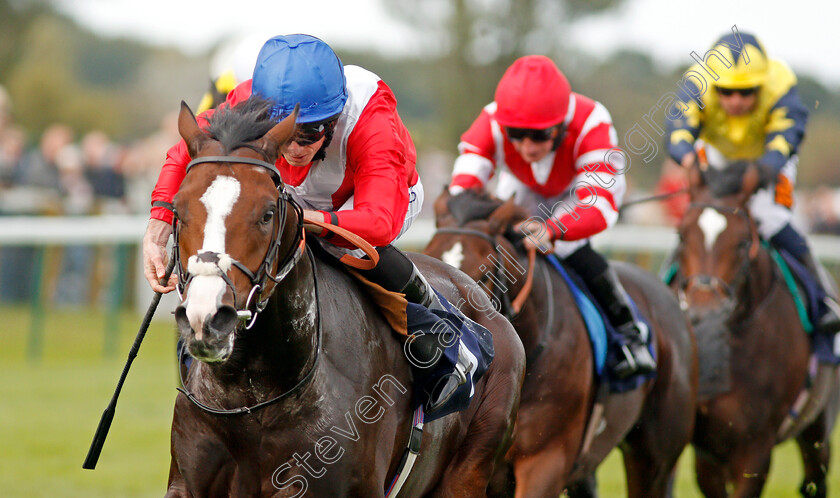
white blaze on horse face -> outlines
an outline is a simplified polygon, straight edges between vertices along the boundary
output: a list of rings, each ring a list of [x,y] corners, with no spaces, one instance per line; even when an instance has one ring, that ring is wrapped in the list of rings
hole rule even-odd
[[[442,261],[456,268],[460,269],[464,258],[462,242],[458,242],[449,250],[444,252],[441,257]]]
[[[241,189],[239,181],[229,176],[218,176],[211,184],[200,198],[200,202],[204,205],[207,212],[207,218],[204,229],[204,238],[203,245],[199,252],[211,252],[216,253],[224,260],[229,260],[225,247],[226,226],[225,221],[239,197]],[[215,314],[221,304],[221,300],[227,285],[220,275],[208,275],[206,271],[196,276],[190,286],[186,300],[186,315],[198,341],[203,339],[203,323],[206,318]]]
[[[718,237],[727,227],[727,220],[725,216],[713,208],[705,208],[698,220],[698,224],[704,235],[704,240],[707,252],[710,251]]]
[[[241,189],[239,181],[229,176],[219,176],[210,185],[200,199],[201,203],[205,206],[207,213],[207,219],[204,230],[205,234],[203,246],[199,252],[207,251],[225,254],[225,236],[226,232],[225,219],[238,199]]]

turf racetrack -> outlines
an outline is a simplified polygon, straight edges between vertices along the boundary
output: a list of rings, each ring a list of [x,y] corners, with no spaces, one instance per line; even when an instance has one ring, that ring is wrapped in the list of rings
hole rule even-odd
[[[125,383],[111,428],[96,470],[90,471],[81,468],[100,416],[110,400],[142,317],[131,313],[121,315],[116,353],[107,359],[103,355],[105,315],[101,312],[89,310],[51,310],[46,314],[43,358],[38,362],[28,362],[26,352],[31,316],[27,307],[0,307],[0,474],[0,497],[161,497],[165,491],[169,462],[169,430],[176,385],[174,320],[168,317],[153,322]],[[802,473],[795,443],[787,442],[776,448],[770,476],[763,497],[796,497]],[[615,451],[598,470],[599,491],[604,498],[625,496],[620,453]],[[680,461],[676,497],[701,497],[694,482],[693,456],[689,449]],[[829,476],[830,496],[840,496],[840,453],[836,449]],[[840,448],[840,431],[834,431],[833,448]]]

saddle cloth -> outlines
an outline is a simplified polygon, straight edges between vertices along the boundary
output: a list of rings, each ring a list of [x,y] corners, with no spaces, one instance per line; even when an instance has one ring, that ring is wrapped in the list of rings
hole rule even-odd
[[[412,364],[412,370],[414,377],[415,407],[426,404],[430,392],[440,378],[452,372],[457,364],[459,353],[469,359],[471,367],[466,373],[467,380],[444,405],[430,414],[425,414],[425,422],[430,422],[444,416],[467,408],[475,391],[474,386],[486,371],[492,361],[494,354],[492,335],[487,329],[467,318],[438,292],[435,291],[445,310],[430,310],[421,305],[409,302],[405,298],[403,294],[387,290],[365,278],[356,271],[349,271],[361,282],[394,331],[403,337],[413,334],[421,335],[430,334],[437,334],[451,330],[457,331],[457,340],[452,344],[447,346],[441,359],[433,368],[423,368]]]
[[[466,373],[466,383],[460,386],[451,398],[443,405],[425,418],[427,423],[452,413],[466,409],[469,405],[475,392],[475,385],[487,370],[494,356],[493,336],[487,329],[466,317],[454,306],[435,290],[445,310],[430,310],[420,305],[409,302],[407,306],[408,333],[418,335],[444,332],[450,330],[456,331],[457,339],[445,348],[443,357],[430,369],[412,365],[415,386],[414,407],[427,404],[429,394],[437,381],[454,370],[460,356],[469,359],[470,367]]]
[[[620,349],[624,344],[624,338],[610,323],[601,307],[588,290],[582,279],[571,269],[562,264],[555,255],[551,254],[546,256],[551,265],[563,278],[569,287],[586,325],[593,351],[596,373],[600,379],[609,382],[611,392],[626,392],[637,388],[643,383],[655,376],[655,372],[643,375],[633,375],[624,379],[619,379],[613,375],[610,369],[604,372],[604,366],[616,364],[619,360]],[[649,350],[655,359],[657,354],[652,346],[655,342],[652,334],[654,329],[629,295],[627,296],[634,309],[635,314],[645,322],[651,335],[645,339]]]

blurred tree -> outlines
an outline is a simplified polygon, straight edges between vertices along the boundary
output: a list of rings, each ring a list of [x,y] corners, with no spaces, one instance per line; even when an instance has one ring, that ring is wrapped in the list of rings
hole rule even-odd
[[[208,57],[187,57],[175,50],[154,48],[126,39],[102,39],[38,2],[36,8],[21,9],[10,4],[8,0],[0,0],[0,27],[7,21],[4,11],[25,20],[16,25],[12,34],[15,57],[3,59],[2,48],[7,41],[6,32],[0,39],[0,63],[8,62],[5,71],[0,74],[0,82],[8,87],[14,106],[15,120],[31,134],[37,135],[53,122],[67,123],[79,134],[99,128],[118,139],[130,139],[151,133],[159,125],[162,114],[177,111],[179,100],[196,101],[203,91]]]
[[[594,2],[583,0],[430,0],[419,2],[412,0],[385,0],[384,4],[390,13],[403,20],[422,36],[429,52],[441,54],[441,59],[427,69],[426,80],[433,79],[435,87],[441,91],[437,94],[442,136],[440,145],[453,149],[460,135],[469,125],[484,105],[492,100],[495,87],[504,70],[518,57],[527,53],[559,55],[563,46],[564,27],[580,16],[608,9],[618,4],[622,0],[598,0]]]
[[[23,52],[23,35],[28,29],[33,20],[48,10],[43,1],[25,2],[21,0],[0,0],[0,49],[0,83],[4,83],[11,69],[19,60],[20,56]]]

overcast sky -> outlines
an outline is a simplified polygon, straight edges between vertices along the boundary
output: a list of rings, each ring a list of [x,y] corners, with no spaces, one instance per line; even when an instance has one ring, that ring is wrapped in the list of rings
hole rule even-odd
[[[752,32],[762,40],[771,56],[783,59],[798,72],[809,73],[834,88],[840,88],[840,28],[836,25],[840,16],[840,3],[827,0],[766,0],[762,1],[718,0],[626,0],[616,12],[583,19],[574,25],[565,39],[596,57],[606,57],[618,48],[629,47],[646,52],[663,65],[689,66],[692,62],[690,52],[705,53],[713,41],[736,25],[741,32]],[[388,18],[379,0],[297,0],[293,1],[209,0],[53,0],[64,10],[84,25],[104,35],[134,37],[161,45],[175,45],[191,53],[203,51],[221,41],[256,33],[268,38],[273,34],[303,32],[318,36],[336,47],[376,49],[381,52],[395,55],[416,52],[418,44],[407,35],[404,27]]]

